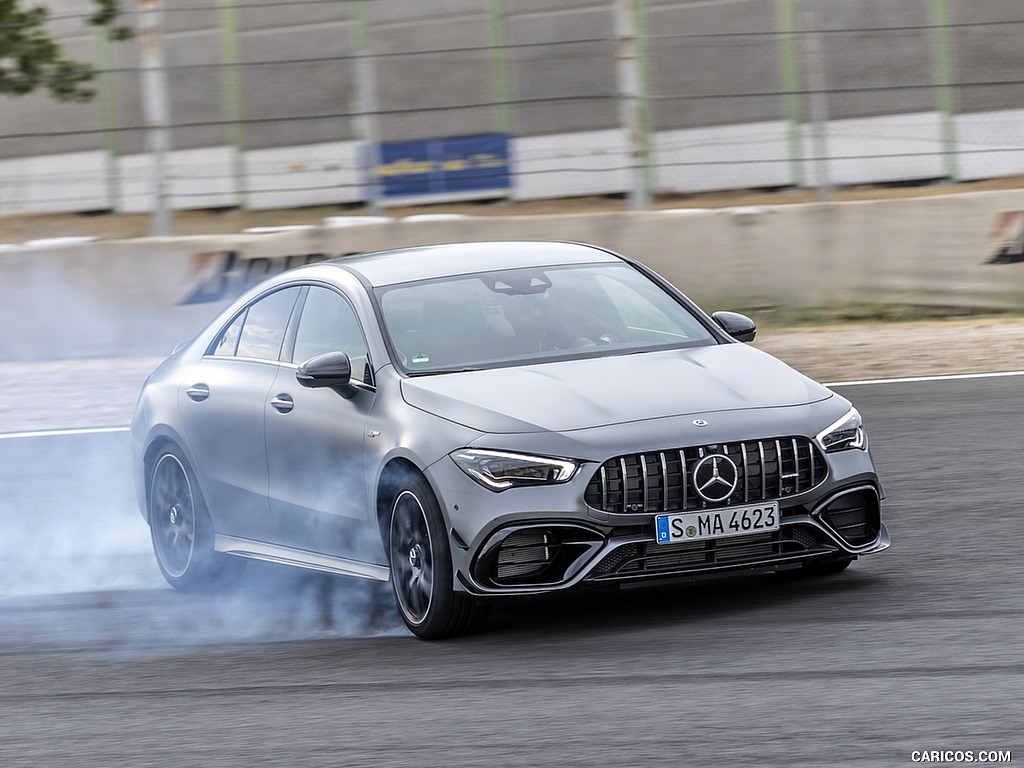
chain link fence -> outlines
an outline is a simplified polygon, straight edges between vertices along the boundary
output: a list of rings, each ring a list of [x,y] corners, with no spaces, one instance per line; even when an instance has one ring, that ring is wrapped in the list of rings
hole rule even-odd
[[[39,94],[9,100],[0,118],[0,215],[28,211],[146,211],[164,202],[176,208],[270,207],[391,202],[381,177],[426,165],[393,165],[405,149],[451,137],[504,136],[507,156],[491,164],[495,188],[462,193],[523,199],[595,194],[630,194],[636,199],[723,189],[813,187],[977,179],[1024,174],[1024,9],[1018,0],[557,0],[196,0],[126,4],[126,22],[137,27],[143,5],[159,8],[160,72],[167,85],[166,120],[156,127],[147,99],[144,40],[111,44],[85,24],[90,0],[52,0],[50,27],[72,59],[95,62],[97,98],[89,104],[58,104]],[[161,169],[147,140],[157,128],[166,132],[169,148]],[[447,154],[440,165],[465,170],[474,160]],[[450,191],[419,199],[448,199]]]

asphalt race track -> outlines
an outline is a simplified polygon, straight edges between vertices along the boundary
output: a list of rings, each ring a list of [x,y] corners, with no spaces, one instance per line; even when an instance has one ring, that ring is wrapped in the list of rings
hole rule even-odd
[[[889,494],[884,513],[895,543],[889,551],[854,564],[845,574],[814,581],[792,581],[769,575],[620,592],[593,592],[501,605],[482,636],[431,644],[415,640],[400,627],[387,595],[359,583],[257,567],[241,592],[218,597],[181,597],[160,582],[123,468],[126,437],[122,432],[0,440],[0,471],[4,475],[0,552],[0,765],[7,766],[541,766],[902,766],[920,750],[1007,751],[1024,761],[1024,572],[1020,551],[1024,376],[844,387],[866,418],[877,463]]]

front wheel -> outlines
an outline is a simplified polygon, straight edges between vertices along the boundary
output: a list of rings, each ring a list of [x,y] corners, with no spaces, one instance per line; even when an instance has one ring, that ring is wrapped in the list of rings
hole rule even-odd
[[[238,558],[214,552],[214,531],[203,500],[187,462],[176,448],[168,445],[156,458],[150,478],[148,511],[152,542],[158,565],[164,577],[175,589],[188,592],[224,586],[234,581],[244,569],[245,562]]]
[[[463,634],[479,629],[486,619],[488,605],[480,605],[469,596],[454,592],[450,543],[440,508],[426,481],[419,475],[409,475],[397,484],[394,493],[388,530],[388,549],[392,584],[398,609],[408,629],[422,639],[436,639]]]

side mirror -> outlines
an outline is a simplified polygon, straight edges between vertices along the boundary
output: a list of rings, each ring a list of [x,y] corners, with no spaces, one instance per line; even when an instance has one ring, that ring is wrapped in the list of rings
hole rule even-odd
[[[335,389],[345,397],[350,397],[357,391],[351,385],[351,362],[346,353],[336,351],[318,355],[300,364],[296,373],[296,379],[303,386],[310,388],[330,388]]]
[[[743,314],[727,311],[717,311],[712,316],[716,323],[729,335],[737,340],[745,343],[753,340],[756,335],[756,325],[753,320]]]

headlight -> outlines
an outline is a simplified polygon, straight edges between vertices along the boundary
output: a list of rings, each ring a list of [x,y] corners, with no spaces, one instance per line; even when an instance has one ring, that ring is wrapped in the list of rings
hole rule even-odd
[[[821,448],[826,452],[835,452],[850,449],[865,449],[867,442],[861,415],[855,408],[851,408],[847,414],[817,435],[816,439]]]
[[[465,473],[482,485],[494,491],[502,491],[512,487],[550,484],[566,482],[572,477],[578,467],[576,463],[568,460],[480,449],[466,449],[453,452],[450,456]]]

